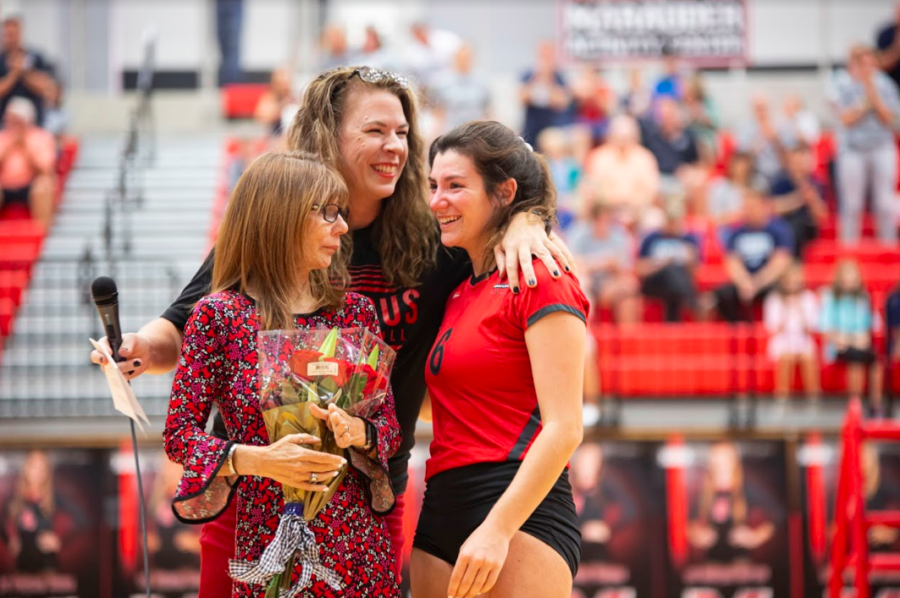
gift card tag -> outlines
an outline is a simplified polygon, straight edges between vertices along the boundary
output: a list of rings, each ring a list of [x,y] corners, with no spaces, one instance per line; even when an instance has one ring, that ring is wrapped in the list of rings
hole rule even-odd
[[[307,367],[307,376],[337,376],[339,373],[339,364],[335,362],[310,362]]]

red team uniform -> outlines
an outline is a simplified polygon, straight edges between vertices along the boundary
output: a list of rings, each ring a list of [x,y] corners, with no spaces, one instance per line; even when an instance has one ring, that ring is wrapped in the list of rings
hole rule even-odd
[[[426,381],[432,404],[434,435],[426,468],[425,500],[415,539],[415,546],[454,565],[461,545],[480,524],[509,485],[542,426],[525,331],[547,315],[563,311],[587,321],[588,302],[573,274],[554,281],[542,265],[536,266],[538,285],[534,288],[524,287],[519,295],[510,292],[509,285],[493,272],[465,281],[451,294],[440,330],[426,367]],[[580,535],[566,469],[550,493],[521,529],[550,545],[566,560],[574,576],[580,556]]]

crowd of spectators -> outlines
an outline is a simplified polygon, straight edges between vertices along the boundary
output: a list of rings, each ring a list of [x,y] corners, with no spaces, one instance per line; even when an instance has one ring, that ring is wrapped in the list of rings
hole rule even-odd
[[[56,193],[57,160],[66,138],[66,117],[62,105],[62,84],[56,77],[52,66],[40,52],[26,45],[22,19],[17,16],[6,16],[2,22],[2,36],[0,56],[0,118],[2,125],[0,132],[0,218],[17,210],[23,210],[46,228],[52,223]]]
[[[628,326],[645,320],[648,306],[658,305],[664,322],[700,321],[759,322],[770,331],[769,355],[776,371],[776,397],[788,397],[793,369],[798,365],[807,396],[815,400],[821,392],[817,374],[821,359],[848,362],[848,389],[856,395],[864,391],[866,370],[872,373],[872,398],[879,400],[883,359],[877,359],[872,339],[884,312],[888,323],[888,358],[900,356],[893,328],[900,326],[900,295],[892,296],[887,307],[873,305],[857,265],[848,260],[835,269],[835,284],[824,290],[806,288],[803,257],[825,228],[837,229],[836,246],[851,248],[863,242],[897,243],[898,161],[895,124],[900,121],[900,40],[894,25],[879,36],[879,49],[855,44],[823,93],[828,100],[833,131],[827,131],[798,93],[789,93],[777,103],[761,92],[748,97],[748,118],[723,130],[718,109],[702,74],[666,47],[656,71],[632,68],[624,88],[616,89],[597,65],[561,66],[553,42],[538,43],[532,67],[520,75],[518,93],[522,108],[521,137],[547,158],[559,193],[558,230],[577,257],[583,287],[592,301],[596,319]],[[368,27],[363,45],[352,49],[341,26],[326,26],[321,41],[321,69],[355,63],[404,72],[419,85],[423,99],[423,131],[430,139],[464,122],[493,117],[491,85],[478,68],[476,49],[459,35],[417,23],[410,30],[411,43],[400,52],[384,44],[376,29]],[[273,134],[282,129],[297,105],[285,72],[277,71],[256,116]],[[698,267],[720,262],[724,283],[713,288],[697,284]],[[873,213],[874,239],[862,239],[867,199]],[[834,150],[822,164],[823,136],[833,139]]]

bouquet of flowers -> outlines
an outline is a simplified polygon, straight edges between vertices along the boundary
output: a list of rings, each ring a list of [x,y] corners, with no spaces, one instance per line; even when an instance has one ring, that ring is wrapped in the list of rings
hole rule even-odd
[[[270,442],[274,442],[288,435],[302,433],[316,435],[322,442],[318,450],[339,455],[343,453],[325,422],[313,416],[308,407],[314,404],[326,410],[331,403],[356,417],[369,418],[386,397],[390,371],[395,358],[395,352],[367,328],[323,329],[261,331],[258,336],[260,403]],[[346,475],[345,467],[336,478],[318,481],[328,486],[325,492],[307,491],[283,485],[285,506],[274,538],[264,551],[258,563],[232,561],[230,565],[231,576],[238,581],[268,586],[265,598],[286,598],[295,596],[308,584],[313,573],[337,590],[340,586],[338,575],[321,565],[314,536],[307,525],[327,504]],[[294,564],[299,561],[303,565],[301,579],[291,588],[291,580]]]

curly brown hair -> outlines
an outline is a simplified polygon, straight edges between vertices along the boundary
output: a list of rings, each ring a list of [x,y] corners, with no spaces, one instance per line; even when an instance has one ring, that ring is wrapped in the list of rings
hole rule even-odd
[[[392,195],[384,199],[380,213],[372,225],[372,239],[381,257],[383,274],[389,283],[396,286],[411,287],[418,286],[424,273],[435,265],[438,241],[435,219],[428,208],[425,163],[425,147],[418,123],[418,100],[413,89],[389,75],[374,83],[367,82],[356,76],[361,68],[353,67],[340,67],[321,74],[307,88],[298,111],[287,133],[288,145],[293,149],[318,153],[327,162],[339,169],[342,160],[338,141],[350,91],[371,88],[385,90],[398,97],[409,126],[408,137],[408,158]],[[352,235],[343,235],[339,261],[333,266],[346,268],[352,254]]]

